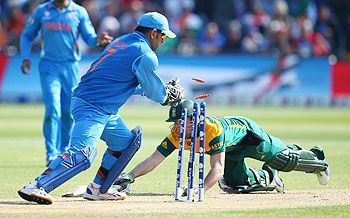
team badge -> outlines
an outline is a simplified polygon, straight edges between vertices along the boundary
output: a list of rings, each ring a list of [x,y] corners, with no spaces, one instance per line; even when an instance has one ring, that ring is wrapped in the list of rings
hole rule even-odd
[[[167,142],[163,142],[162,145],[166,150],[168,146],[167,147]]]
[[[73,19],[74,15],[73,17],[73,12],[69,12],[66,14],[66,18],[69,19]]]
[[[176,117],[176,108],[172,108],[171,113],[171,117]]]

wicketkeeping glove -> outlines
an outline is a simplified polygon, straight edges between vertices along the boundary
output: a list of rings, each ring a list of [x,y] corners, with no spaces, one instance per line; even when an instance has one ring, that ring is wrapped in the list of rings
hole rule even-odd
[[[166,83],[165,87],[167,95],[167,100],[161,105],[168,105],[173,102],[181,100],[183,97],[184,99],[184,89],[180,84],[180,82],[178,78],[174,78],[176,79],[172,79],[167,85]]]
[[[127,173],[124,172],[119,175],[119,176],[113,184],[113,188],[115,188],[120,192],[130,193],[131,191],[131,182],[132,184],[135,180],[135,179],[134,175],[131,172]]]

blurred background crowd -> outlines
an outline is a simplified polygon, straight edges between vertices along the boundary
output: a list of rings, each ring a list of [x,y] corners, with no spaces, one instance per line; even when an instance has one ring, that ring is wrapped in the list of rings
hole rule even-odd
[[[171,28],[179,36],[174,39],[167,39],[166,43],[160,48],[159,53],[187,55],[206,54],[233,54],[237,53],[260,54],[275,54],[296,53],[304,57],[315,56],[327,56],[333,54],[340,60],[350,60],[350,0],[232,0],[74,0],[79,4],[86,8],[97,32],[106,31],[114,37],[133,31],[140,16],[147,11],[159,11],[168,17]],[[19,37],[27,19],[38,4],[46,2],[42,0],[0,0],[0,53],[14,55],[18,53]],[[99,52],[102,48],[88,49],[83,42],[79,44],[83,52]],[[39,36],[34,44],[33,49],[38,50],[40,43]]]

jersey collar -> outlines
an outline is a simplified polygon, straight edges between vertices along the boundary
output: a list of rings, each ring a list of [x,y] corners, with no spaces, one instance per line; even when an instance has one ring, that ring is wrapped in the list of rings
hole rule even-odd
[[[73,0],[69,0],[69,3],[67,7],[62,10],[65,10],[70,11],[74,11],[75,9],[75,7],[72,1]],[[51,0],[49,6],[50,8],[54,8],[57,9],[55,5],[54,4],[54,0]]]
[[[144,33],[137,31],[135,31],[131,34],[138,36],[142,38],[146,41],[149,46],[150,48],[151,46],[151,45],[148,39],[145,34],[142,34]]]

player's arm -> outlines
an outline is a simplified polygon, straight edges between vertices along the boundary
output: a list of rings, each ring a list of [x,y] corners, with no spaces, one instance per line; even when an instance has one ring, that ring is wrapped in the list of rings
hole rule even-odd
[[[83,39],[87,44],[90,47],[94,47],[100,45],[104,45],[109,43],[114,39],[105,32],[102,32],[98,37],[97,35],[89,17],[89,16],[85,8],[81,8],[80,13],[80,17],[79,32],[80,32]]]
[[[211,168],[206,177],[205,180],[204,185],[205,183],[205,191],[209,190],[213,185],[215,185],[224,174],[225,156],[225,152],[221,152],[210,156],[210,164]]]
[[[210,166],[211,168],[207,175],[205,179],[204,184],[205,191],[209,190],[212,186],[216,184],[224,174],[225,160],[225,153],[226,149],[224,143],[224,133],[221,126],[218,124],[213,120],[207,120],[206,125],[206,133],[207,137],[206,139],[209,150],[207,152],[210,156]]]
[[[29,57],[31,52],[32,42],[34,40],[38,33],[41,27],[40,16],[41,18],[40,12],[41,14],[40,9],[36,8],[33,13],[28,19],[25,27],[21,34],[20,39],[20,47],[22,59],[21,70],[23,74],[28,74],[30,70],[31,66],[31,63]]]
[[[146,174],[150,172],[158,166],[166,157],[157,150],[155,150],[153,154],[143,161],[136,166],[131,172],[135,179],[136,178]]]
[[[154,169],[169,155],[175,150],[175,148],[171,141],[170,142],[169,137],[166,137],[158,147],[154,153],[146,159],[137,165],[131,172],[127,173],[122,173],[117,179],[114,184],[119,186],[122,187],[118,190],[121,191],[126,191],[126,192],[130,191],[129,188],[130,184],[134,182],[135,178],[139,177],[146,174],[150,172]]]
[[[136,76],[138,81],[143,89],[145,96],[150,99],[158,103],[163,103],[167,100],[167,95],[165,87],[160,77],[156,73],[158,66],[158,59],[153,52],[150,52],[138,58],[137,58],[133,64],[133,70]]]
[[[138,85],[135,89],[133,95],[136,95],[145,96],[144,90],[143,89],[141,85]]]

